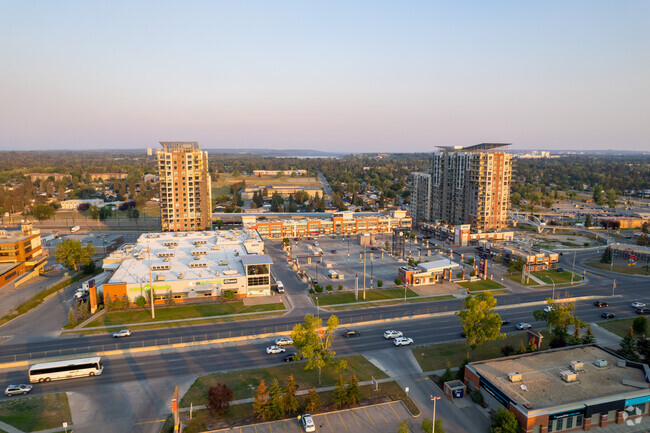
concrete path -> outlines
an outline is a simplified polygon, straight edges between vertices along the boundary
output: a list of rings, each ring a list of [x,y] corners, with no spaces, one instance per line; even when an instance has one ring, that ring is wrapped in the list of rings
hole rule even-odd
[[[3,430],[7,432],[8,433],[22,433],[24,432],[12,426],[1,421],[0,422],[0,430]]]
[[[619,348],[621,337],[601,327],[595,323],[591,323],[592,331],[598,345],[602,346],[616,350]]]

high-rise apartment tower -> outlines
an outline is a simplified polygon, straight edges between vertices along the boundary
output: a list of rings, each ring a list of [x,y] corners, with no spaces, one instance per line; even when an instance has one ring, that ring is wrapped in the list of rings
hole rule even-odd
[[[428,172],[420,172],[412,173],[411,186],[412,190],[411,207],[411,215],[415,224],[419,222],[444,222],[450,224],[469,224],[481,231],[508,227],[508,214],[510,207],[510,187],[512,168],[512,159],[510,154],[500,150],[510,145],[505,143],[483,143],[467,147],[453,146],[440,146],[439,151],[433,154]]]
[[[211,228],[211,181],[208,169],[208,159],[207,152],[202,151],[197,142],[160,142],[163,149],[157,153],[160,184],[160,199],[162,231],[184,231],[203,230]]]

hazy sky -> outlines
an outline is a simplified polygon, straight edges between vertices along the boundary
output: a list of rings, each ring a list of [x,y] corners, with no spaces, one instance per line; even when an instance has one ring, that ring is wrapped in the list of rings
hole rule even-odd
[[[470,145],[486,141],[513,142],[513,148],[650,150],[650,0],[475,1],[307,1],[177,1],[7,1],[0,1],[0,150],[123,148],[155,147],[160,140],[196,140],[206,148],[230,147],[291,148],[358,152],[371,151],[431,151],[438,145]]]

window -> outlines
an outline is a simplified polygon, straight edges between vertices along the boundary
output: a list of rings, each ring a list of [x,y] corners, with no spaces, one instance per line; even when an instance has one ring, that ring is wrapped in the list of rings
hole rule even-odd
[[[270,284],[270,280],[269,276],[262,276],[260,277],[249,277],[248,280],[248,286],[255,286],[268,285]]]

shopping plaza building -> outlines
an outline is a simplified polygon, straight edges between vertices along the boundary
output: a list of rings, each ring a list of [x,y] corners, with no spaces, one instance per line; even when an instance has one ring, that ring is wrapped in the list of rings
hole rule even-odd
[[[177,302],[216,299],[230,292],[239,297],[266,295],[271,295],[270,268],[272,261],[264,252],[264,242],[255,230],[235,230],[149,233],[141,235],[135,243],[124,245],[104,259],[103,269],[115,271],[109,281],[103,285],[103,295],[112,299],[124,299],[125,295],[132,303],[140,296],[147,296],[153,283],[156,303],[164,303],[170,296]]]

